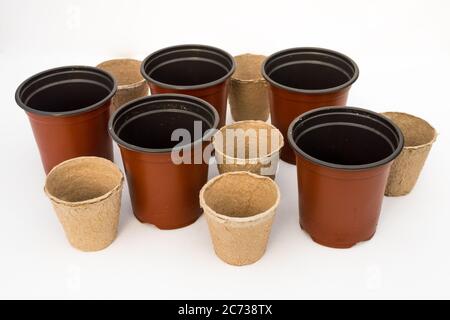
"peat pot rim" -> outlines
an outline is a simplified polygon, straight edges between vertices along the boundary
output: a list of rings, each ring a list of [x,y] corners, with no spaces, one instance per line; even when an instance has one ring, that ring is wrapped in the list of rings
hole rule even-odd
[[[72,158],[62,162],[57,165],[47,174],[45,182],[44,191],[47,196],[54,202],[60,204],[71,207],[83,206],[89,204],[94,204],[102,201],[108,198],[113,194],[120,190],[123,186],[124,178],[123,174],[118,166],[113,162],[107,159],[101,157],[91,156],[82,156],[80,157]],[[53,173],[69,163],[74,162],[79,162],[81,163],[85,161],[94,161],[103,162],[105,166],[109,166],[113,170],[120,176],[120,180],[118,184],[112,188],[107,192],[97,197],[96,197],[81,201],[66,201],[59,198],[50,193],[47,187],[47,182]]]
[[[108,124],[108,130],[113,140],[120,146],[133,151],[154,154],[170,153],[170,152],[189,148],[190,149],[199,145],[211,138],[219,123],[219,116],[217,110],[210,104],[204,100],[193,96],[175,93],[168,93],[164,94],[155,94],[139,98],[131,101],[125,104],[115,111],[110,117]],[[120,138],[115,131],[115,126],[116,122],[120,117],[123,114],[144,104],[153,103],[157,103],[159,102],[183,102],[189,104],[195,104],[207,108],[209,112],[211,112],[214,118],[214,122],[211,128],[207,129],[207,133],[203,135],[202,139],[195,140],[189,144],[183,145],[179,147],[157,149],[140,147],[127,142]],[[170,111],[175,109],[166,109]]]
[[[295,47],[276,52],[266,58],[261,67],[261,73],[265,79],[272,85],[279,88],[292,92],[312,95],[333,93],[349,87],[359,78],[359,69],[355,61],[346,55],[336,51],[329,49],[317,47]],[[310,53],[325,56],[327,55],[341,60],[353,68],[353,74],[351,78],[343,84],[333,87],[322,89],[301,89],[287,86],[273,80],[266,72],[266,68],[268,64],[275,61],[280,58],[288,56],[296,53]],[[321,64],[326,64],[322,62]]]
[[[251,162],[261,160],[259,159],[267,158],[271,157],[277,153],[283,148],[284,144],[284,138],[278,128],[271,124],[261,120],[240,120],[242,121],[237,121],[230,124],[224,126],[217,131],[214,135],[212,141],[214,148],[215,152],[226,158],[236,160],[243,160]],[[233,157],[228,155],[221,150],[215,147],[215,136],[220,133],[224,129],[230,129],[230,127],[241,124],[245,124],[246,123],[252,124],[250,123],[262,124],[266,125],[277,132],[281,140],[278,148],[267,154],[259,157],[253,158],[243,158]]]
[[[385,116],[389,114],[396,114],[404,116],[411,118],[415,118],[414,119],[424,123],[427,126],[433,131],[433,137],[428,142],[421,144],[409,145],[411,146],[404,145],[403,149],[406,150],[415,150],[423,148],[433,144],[436,141],[438,134],[437,130],[428,122],[422,118],[405,112],[391,111],[388,111],[380,113]]]
[[[261,72],[260,73],[259,77],[250,79],[244,79],[238,78],[235,76],[236,70],[231,76],[231,81],[235,82],[236,83],[248,84],[265,83],[266,81]],[[244,57],[262,58],[261,66],[267,58],[267,56],[266,55],[251,53],[245,53],[234,56],[236,67],[237,69],[237,64],[236,59],[238,59]],[[261,68],[258,69],[261,71]]]
[[[15,93],[15,100],[18,105],[27,112],[44,116],[54,116],[58,117],[65,116],[72,116],[88,112],[96,109],[102,106],[115,95],[117,88],[117,82],[113,76],[108,72],[96,67],[79,65],[71,65],[69,66],[65,66],[48,69],[33,75],[22,82],[17,89]],[[108,95],[99,101],[86,107],[68,111],[57,111],[53,112],[40,110],[30,107],[23,101],[22,97],[23,91],[30,87],[38,81],[55,76],[63,74],[65,72],[86,72],[86,74],[95,74],[102,77],[113,84],[112,88],[107,88],[110,91]],[[69,79],[64,81],[58,81],[61,82],[73,82],[74,79]],[[50,87],[50,85],[45,85],[41,90]],[[94,82],[91,80],[84,80],[84,82]],[[106,86],[102,85],[102,86],[106,88]],[[36,90],[38,93],[40,90]]]
[[[122,62],[126,61],[130,61],[138,63],[139,65],[138,71],[140,72],[140,66],[142,63],[142,61],[137,59],[131,58],[114,58],[107,60],[103,61],[97,65],[97,68],[102,68],[102,65],[109,63]],[[128,89],[132,89],[140,86],[147,81],[146,80],[146,79],[142,77],[142,79],[136,82],[134,82],[127,84],[119,85],[117,86],[118,90]]]
[[[255,222],[263,219],[271,215],[275,214],[275,211],[279,204],[280,200],[280,191],[278,186],[270,177],[263,176],[246,171],[235,171],[221,174],[213,178],[206,183],[202,188],[199,193],[200,203],[202,208],[207,208],[208,210],[204,209],[204,213],[211,215],[215,218],[223,222],[229,222],[242,223]],[[277,197],[274,203],[271,207],[264,211],[249,217],[232,217],[218,213],[209,206],[204,199],[204,195],[205,191],[217,181],[221,179],[226,176],[230,176],[231,175],[247,175],[251,177],[269,182],[273,186],[274,186],[277,193]]]
[[[234,73],[236,66],[234,58],[227,52],[219,48],[211,46],[198,44],[183,44],[163,48],[156,51],[147,56],[143,61],[141,65],[141,73],[144,78],[148,81],[155,84],[160,87],[168,89],[181,90],[192,90],[203,89],[211,87],[224,82]],[[148,74],[146,70],[146,66],[154,59],[165,55],[171,53],[178,51],[179,50],[208,51],[216,54],[221,56],[226,59],[231,63],[231,66],[226,74],[220,78],[213,81],[201,84],[195,85],[175,85],[167,83],[161,82],[153,78]]]
[[[384,165],[394,160],[399,155],[403,148],[404,144],[404,137],[399,127],[391,120],[387,117],[379,113],[362,108],[345,106],[345,107],[328,106],[315,109],[304,113],[294,119],[289,126],[287,134],[289,143],[295,152],[312,163],[331,168],[350,171],[370,169]],[[389,125],[390,127],[398,138],[398,144],[393,152],[388,156],[381,160],[360,165],[345,165],[328,162],[316,158],[303,151],[297,144],[293,136],[293,132],[296,125],[302,120],[310,118],[314,118],[315,115],[329,115],[335,113],[353,114],[354,115],[372,119],[376,122],[380,123],[384,122],[385,125]]]

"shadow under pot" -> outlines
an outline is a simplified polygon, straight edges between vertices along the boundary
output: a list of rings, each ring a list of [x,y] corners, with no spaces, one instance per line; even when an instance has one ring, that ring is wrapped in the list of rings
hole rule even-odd
[[[269,84],[269,100],[272,124],[279,128],[286,140],[288,127],[292,120],[303,113],[319,107],[330,106],[344,106],[347,101],[348,93],[352,84],[357,80],[359,73],[358,67],[354,61],[341,53],[326,49],[305,47],[301,48],[293,48],[278,52],[268,57],[262,65],[262,74]],[[288,146],[281,151],[281,159],[291,164],[295,164],[295,156],[293,150]]]
[[[186,226],[196,221],[201,214],[198,193],[207,180],[208,174],[208,163],[211,152],[204,152],[209,145],[213,131],[217,128],[219,119],[217,112],[211,105],[200,99],[191,96],[175,94],[160,94],[137,99],[123,106],[112,115],[109,125],[110,134],[119,145],[128,183],[133,210],[135,215],[139,221],[152,224],[161,229],[173,229]]]
[[[159,50],[149,55],[143,62],[141,66],[141,72],[143,76],[148,82],[152,94],[167,93],[176,93],[190,95],[200,98],[208,102],[216,108],[220,118],[219,127],[223,126],[226,121],[226,114],[229,80],[235,69],[235,63],[233,57],[225,51],[214,47],[202,45],[178,45]]]
[[[15,95],[16,103],[27,112],[46,174],[56,165],[66,160],[81,156],[99,156],[113,161],[112,141],[108,133],[109,110],[112,98],[116,92],[117,86],[115,81],[111,75],[97,68],[85,66],[67,66],[48,70],[37,74],[24,81],[18,88]]]
[[[318,243],[326,246],[338,248],[348,248],[359,242],[371,239],[376,230],[389,171],[393,161],[401,152],[404,142],[400,129],[389,119],[377,113],[364,109],[349,107],[325,107],[308,112],[296,118],[291,124],[288,130],[288,140],[296,154],[300,218],[300,226]]]

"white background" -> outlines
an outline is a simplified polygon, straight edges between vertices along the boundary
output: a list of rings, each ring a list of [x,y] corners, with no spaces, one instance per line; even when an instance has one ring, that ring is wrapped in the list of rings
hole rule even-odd
[[[449,178],[450,158],[449,147],[450,1],[405,1],[231,1],[196,0],[132,1],[35,1],[1,0],[0,5],[0,140],[2,180],[0,187],[0,298],[336,298],[450,298],[450,201]],[[116,57],[132,57],[140,59],[162,47],[185,43],[201,43],[220,47],[234,55],[247,52],[266,54],[294,46],[319,46],[341,51],[354,59],[360,67],[360,76],[351,90],[348,104],[378,111],[404,111],[423,117],[439,130],[440,134],[414,191],[406,197],[385,199],[377,233],[372,240],[347,250],[331,249],[317,245],[298,227],[297,192],[295,167],[282,162],[277,179],[283,195],[265,256],[254,265],[243,267],[228,266],[215,256],[204,217],[189,227],[172,231],[161,231],[150,225],[140,224],[132,214],[128,192],[124,189],[122,213],[118,238],[108,249],[95,253],[82,253],[70,247],[43,191],[44,173],[26,114],[14,103],[14,91],[21,81],[35,73],[52,67],[74,64],[95,65],[103,60]],[[116,163],[122,163],[116,147]],[[211,176],[217,174],[216,168],[211,166]]]

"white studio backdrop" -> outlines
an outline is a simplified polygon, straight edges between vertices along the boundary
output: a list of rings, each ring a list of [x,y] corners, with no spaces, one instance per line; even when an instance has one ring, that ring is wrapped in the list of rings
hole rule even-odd
[[[450,37],[450,1],[323,1],[241,1],[184,0],[147,1],[49,1],[0,0],[0,99],[2,110],[0,121],[0,166],[2,173],[0,212],[0,298],[341,298],[449,298],[450,193],[449,111]],[[214,254],[204,217],[189,227],[172,231],[160,231],[149,225],[140,224],[132,215],[128,190],[124,189],[121,220],[118,239],[106,250],[95,253],[81,253],[70,247],[43,191],[44,175],[39,156],[26,115],[14,102],[14,92],[19,83],[34,73],[53,67],[76,64],[94,65],[113,57],[130,57],[140,59],[162,47],[186,43],[198,43],[216,46],[236,55],[247,52],[265,54],[296,46],[318,46],[336,50],[348,55],[359,64],[360,76],[351,89],[348,104],[378,111],[403,111],[422,117],[431,123],[440,133],[416,187],[410,195],[399,198],[385,198],[378,230],[373,239],[348,250],[331,249],[317,245],[298,227],[297,190],[295,167],[282,162],[277,178],[282,197],[266,255],[254,265],[239,268],[225,265]],[[120,155],[116,147],[115,160],[121,166]],[[211,165],[210,176],[217,175],[216,167]]]

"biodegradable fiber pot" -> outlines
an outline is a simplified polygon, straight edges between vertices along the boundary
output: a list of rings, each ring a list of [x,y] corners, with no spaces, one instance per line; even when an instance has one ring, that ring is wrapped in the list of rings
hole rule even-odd
[[[278,167],[279,155],[280,151],[284,144],[283,137],[279,130],[266,122],[253,120],[247,120],[234,123],[223,127],[214,135],[213,142],[216,160],[219,172],[223,173],[237,171],[248,171],[257,174],[268,176],[274,179]]]
[[[289,49],[275,53],[266,59],[262,68],[262,74],[269,84],[269,97],[271,112],[271,121],[283,134],[286,140],[287,129],[292,120],[303,113],[318,107],[329,106],[342,106],[346,104],[349,89],[358,77],[359,73],[356,63],[348,57],[340,53],[326,49],[305,47]],[[281,153],[281,159],[289,163],[295,163],[295,156],[292,148],[284,147]]]
[[[141,61],[132,59],[127,59],[114,59],[102,62],[96,67],[111,73],[115,78],[118,83],[118,90],[112,100],[111,111],[113,112],[126,103],[135,99],[148,95],[148,86],[145,81],[140,72]]]
[[[266,57],[262,55],[248,54],[245,54],[234,57],[236,64],[236,69],[231,78],[229,97],[230,108],[232,116],[235,121],[250,120],[259,120],[266,121],[269,116],[269,103],[267,89],[267,84],[261,73],[261,66]]]
[[[278,187],[272,179],[247,172],[230,172],[218,176],[209,181],[202,189],[200,193],[200,202],[206,216],[215,252],[220,259],[229,264],[238,266],[250,264],[259,260],[265,252],[276,210],[279,203],[280,195]]]
[[[409,114],[397,112],[387,112],[382,114],[389,118],[400,127],[405,139],[405,146],[397,159],[393,163],[389,176],[385,192],[386,196],[399,196],[407,194],[413,189],[419,177],[421,171],[424,165],[430,150],[437,136],[436,130],[428,123],[424,120]]]
[[[160,94],[137,99],[123,106],[112,115],[109,125],[110,134],[120,147],[123,162],[125,169],[134,213],[139,221],[152,224],[161,229],[173,229],[183,227],[195,222],[201,213],[198,197],[198,193],[207,180],[209,158],[201,158],[205,148],[209,145],[213,130],[217,128],[219,118],[216,110],[208,103],[195,97],[176,94]],[[177,128],[189,134],[191,139],[187,141],[174,141],[172,135]],[[177,155],[181,149],[186,161],[174,162],[172,155]],[[200,152],[200,157],[195,156]]]
[[[391,163],[401,152],[403,145],[403,136],[399,128],[387,118],[377,113],[364,109],[348,107],[325,107],[308,112],[294,119],[288,130],[288,139],[296,155],[300,217],[300,225],[318,243],[329,247],[348,248],[361,241],[369,240],[375,233]]]
[[[36,142],[38,146],[46,174],[56,165],[68,159],[80,156],[98,156],[113,160],[112,142],[107,129],[111,99],[116,91],[116,82],[111,75],[97,68],[84,66],[71,66],[52,69],[36,74],[23,82],[16,91],[15,98],[18,105],[25,110],[29,118]]]
[[[69,241],[72,246],[83,251],[97,251],[105,248],[111,244],[116,237],[119,221],[123,175],[116,165],[110,161],[103,158],[93,157],[78,157],[61,163],[53,168],[48,175],[44,189],[51,202]]]
[[[141,73],[148,82],[152,94],[163,93],[177,93],[191,95],[202,99],[208,102],[216,108],[220,118],[219,127],[225,125],[229,78],[233,74],[235,67],[235,63],[233,57],[226,52],[220,49],[208,46],[200,45],[178,45],[159,50],[148,56],[143,62],[141,68]]]

